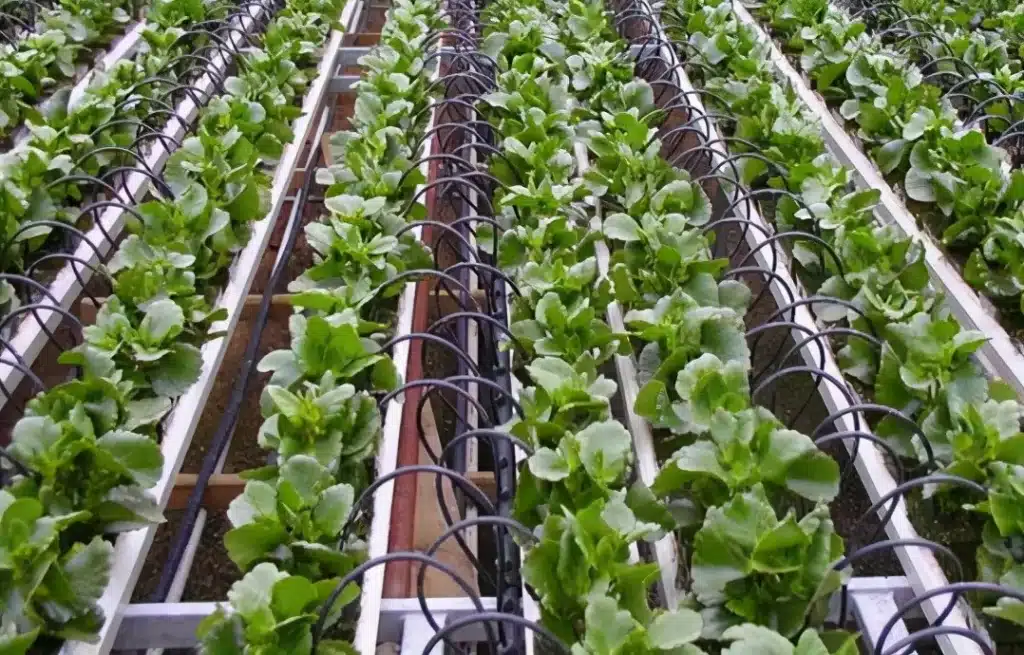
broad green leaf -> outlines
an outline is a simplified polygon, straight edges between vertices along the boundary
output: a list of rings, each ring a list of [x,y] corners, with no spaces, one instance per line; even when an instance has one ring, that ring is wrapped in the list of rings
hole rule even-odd
[[[540,479],[556,482],[564,479],[570,475],[569,464],[560,453],[550,448],[545,447],[537,450],[529,458],[528,465],[534,476]]]
[[[354,500],[354,488],[348,484],[342,483],[331,486],[322,493],[313,513],[313,519],[319,528],[325,535],[334,536],[340,534],[343,526],[350,516]]]
[[[653,646],[662,650],[669,650],[697,640],[701,633],[703,626],[703,621],[697,612],[687,609],[679,609],[674,611],[666,612],[658,615],[648,628],[648,636]]]
[[[97,448],[107,455],[115,465],[124,469],[141,487],[152,487],[162,475],[163,458],[159,445],[152,439],[144,435],[126,431],[112,431],[97,439]]]

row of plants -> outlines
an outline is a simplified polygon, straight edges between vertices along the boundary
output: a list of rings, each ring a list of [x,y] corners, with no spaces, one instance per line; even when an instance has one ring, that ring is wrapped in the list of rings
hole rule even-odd
[[[599,371],[612,355],[628,347],[628,336],[613,333],[603,317],[612,298],[610,281],[600,275],[594,245],[601,235],[588,227],[594,211],[579,202],[587,193],[572,150],[579,121],[601,103],[618,103],[617,94],[605,93],[605,83],[621,72],[611,43],[604,40],[607,29],[602,3],[573,0],[565,4],[496,0],[484,8],[481,50],[496,61],[495,90],[481,97],[477,107],[496,132],[498,152],[489,160],[489,171],[502,184],[493,196],[494,219],[502,226],[498,236],[481,224],[477,234],[479,249],[492,252],[498,267],[520,291],[510,305],[511,357],[523,385],[518,397],[523,413],[505,427],[533,450],[518,474],[513,516],[537,536],[524,545],[523,578],[539,600],[541,624],[577,653],[613,653],[702,652],[692,644],[700,635],[701,619],[693,610],[652,611],[647,591],[658,575],[658,564],[638,562],[637,543],[663,534],[661,522],[672,523],[645,487],[628,485],[634,468],[630,432],[612,416],[611,402],[618,386]],[[576,94],[589,89],[594,105],[579,102]]]
[[[128,12],[135,7],[131,0],[104,1],[100,0],[60,0],[51,7],[39,7],[34,28],[12,43],[0,43],[0,67],[4,68],[0,81],[0,137],[6,137],[25,120],[36,120],[39,115],[36,104],[44,95],[60,84],[75,78],[78,64],[89,62],[95,53],[124,31],[124,26],[133,18]]]
[[[667,499],[689,561],[689,603],[701,609],[704,639],[729,639],[741,626],[760,625],[797,642],[797,651],[814,643],[827,652],[856,653],[856,639],[841,632],[819,634],[829,594],[840,586],[843,575],[831,567],[843,556],[843,543],[833,526],[827,504],[839,494],[839,466],[807,436],[789,428],[750,395],[751,354],[746,341],[744,317],[752,296],[745,283],[725,275],[729,261],[712,257],[711,205],[701,186],[663,159],[658,132],[666,117],[656,106],[651,86],[637,80],[619,82],[624,106],[600,114],[601,130],[585,129],[585,139],[593,163],[585,182],[606,208],[602,231],[612,248],[610,271],[637,364],[640,389],[634,409],[651,423],[659,440],[678,448],[664,463],[651,489],[658,498]],[[759,638],[768,644],[772,639],[761,629]]]
[[[244,575],[230,590],[227,603],[200,626],[200,652],[221,655],[256,652],[355,654],[347,640],[353,630],[341,610],[361,595],[354,582],[333,596],[341,579],[366,559],[366,546],[355,524],[360,508],[353,506],[368,485],[382,428],[376,396],[399,387],[400,375],[382,344],[394,335],[398,300],[406,281],[394,279],[405,271],[432,267],[430,253],[405,226],[424,215],[424,207],[415,200],[416,188],[426,180],[415,163],[438,85],[430,86],[431,69],[425,64],[446,21],[437,0],[396,0],[389,9],[377,46],[358,62],[363,68],[349,130],[331,136],[333,163],[317,172],[317,181],[326,186],[325,216],[305,226],[305,241],[314,251],[314,263],[289,285],[290,302],[296,309],[289,322],[291,347],[266,354],[257,370],[272,373],[260,397],[264,420],[256,439],[270,453],[273,464],[243,473],[245,491],[229,505],[228,517],[233,527],[224,537],[228,554]],[[326,603],[332,603],[322,624],[317,622]]]
[[[272,126],[293,119],[300,111],[294,104],[307,87],[309,71],[317,65],[317,48],[342,11],[338,0],[291,0],[275,14],[261,46],[248,48],[232,87],[201,111],[195,131],[170,158],[165,176],[176,197],[146,202],[135,209],[144,219],[128,227],[133,233],[121,243],[109,265],[114,291],[99,309],[95,324],[85,328],[84,343],[61,356],[61,362],[80,366],[80,376],[33,397],[14,429],[3,466],[14,479],[0,494],[0,651],[16,655],[56,646],[60,639],[92,640],[105,619],[96,602],[108,582],[115,534],[163,521],[160,507],[147,490],[162,476],[164,462],[159,444],[160,425],[176,398],[198,379],[203,361],[199,347],[212,337],[210,324],[225,314],[212,309],[233,256],[249,238],[250,224],[266,214],[270,183],[267,166],[255,145]],[[247,110],[256,104],[267,113],[263,123],[230,120],[234,111]]]
[[[925,77],[912,55],[905,54],[870,29],[863,20],[855,20],[826,1],[770,0],[753,9],[819,91],[837,109],[890,184],[900,191],[925,228],[934,233],[956,255],[967,283],[986,294],[1011,317],[1020,314],[1024,284],[1023,251],[1016,237],[1024,225],[1024,171],[1012,167],[1008,151],[989,142],[984,130],[1010,125],[999,115],[1020,111],[1019,102],[1002,101],[985,106],[984,112],[990,116],[983,124],[963,125],[958,119],[957,107],[965,90],[943,95],[948,78],[937,72]],[[948,59],[938,67],[955,66]],[[977,87],[994,89],[985,82]]]
[[[972,354],[985,342],[985,335],[961,328],[948,314],[929,281],[920,246],[898,232],[893,225],[878,225],[871,214],[879,196],[878,190],[854,190],[849,171],[838,165],[823,143],[819,124],[792,91],[774,77],[767,48],[752,29],[738,22],[729,3],[712,0],[675,0],[666,8],[672,39],[693,45],[690,70],[706,93],[710,109],[736,117],[735,121],[718,121],[727,136],[741,139],[731,144],[736,152],[757,152],[768,160],[742,169],[752,187],[787,190],[793,197],[780,196],[772,217],[780,230],[801,230],[819,236],[830,249],[808,239],[796,240],[791,249],[804,284],[816,294],[850,301],[855,309],[817,305],[819,320],[830,325],[844,323],[882,340],[880,353],[865,340],[851,339],[836,353],[842,370],[868,397],[909,417],[916,428],[893,416],[873,421],[872,430],[887,441],[899,455],[919,463],[926,472],[936,470],[980,483],[989,489],[986,499],[946,486],[925,490],[945,512],[973,527],[982,535],[976,554],[978,577],[1018,588],[1022,571],[1018,545],[1024,534],[1020,513],[1024,476],[1024,437],[1019,426],[1023,411],[1011,388],[999,381],[989,381]],[[1004,599],[984,611],[1019,623],[1019,603]],[[717,54],[710,56],[707,44],[714,42]]]
[[[863,7],[863,16],[880,28],[889,30],[883,33],[895,45],[915,49],[916,53],[933,59],[925,66],[930,73],[940,73],[931,78],[949,87],[956,82],[954,72],[965,77],[976,77],[978,82],[959,89],[971,93],[977,103],[1003,95],[1018,94],[1024,91],[1024,32],[1018,22],[1023,15],[1017,3],[1004,0],[967,0],[928,2],[921,0],[898,0],[893,6],[873,8],[870,4]],[[1005,133],[1015,123],[1024,119],[1024,105],[1018,99],[989,102],[984,108],[986,114],[1003,117],[1008,120],[991,120],[984,127],[991,134]]]
[[[754,653],[771,643],[780,652],[857,652],[853,638],[804,629],[806,615],[819,621],[822,602],[841,580],[830,567],[843,553],[824,504],[799,517],[796,499],[829,500],[838,492],[839,468],[804,435],[786,429],[770,412],[751,403],[747,379],[750,363],[742,319],[751,295],[745,284],[720,278],[728,262],[712,259],[702,227],[711,219],[710,203],[699,186],[661,158],[653,90],[638,79],[601,1],[574,0],[564,4],[496,1],[486,9],[483,50],[498,62],[497,91],[483,97],[483,110],[502,138],[489,170],[505,185],[495,198],[496,217],[503,227],[495,257],[521,293],[512,303],[512,354],[529,377],[520,396],[524,412],[507,429],[534,448],[518,480],[515,517],[534,530],[539,541],[526,545],[524,578],[540,598],[542,623],[578,653],[703,652],[695,642],[729,642],[728,653]],[[600,373],[614,354],[636,355],[642,390],[635,409],[680,446],[650,489],[632,479],[633,450],[627,430],[611,416],[616,384]],[[691,553],[688,607],[666,612],[649,608],[646,590],[658,576],[658,565],[637,563],[630,552],[633,543],[658,539],[667,530],[677,530]],[[625,308],[629,333],[615,334],[603,319],[612,301]],[[604,237],[614,248],[607,276],[598,265],[595,244]],[[571,154],[575,141],[584,140],[595,161],[585,172]],[[595,196],[615,211],[602,218],[586,197]]]
[[[84,211],[95,202],[95,194],[108,195],[102,186],[83,183],[82,175],[101,178],[107,171],[135,166],[153,145],[166,146],[166,141],[152,138],[152,131],[164,129],[162,124],[169,121],[166,103],[175,101],[169,89],[176,84],[190,84],[206,69],[207,59],[194,60],[187,57],[212,41],[206,36],[189,32],[191,26],[229,20],[238,7],[233,0],[213,2],[160,0],[150,5],[142,33],[143,43],[135,57],[122,60],[106,71],[95,71],[84,91],[72,97],[70,89],[62,89],[47,104],[45,112],[26,121],[29,135],[0,158],[0,224],[4,245],[0,257],[0,272],[23,272],[26,255],[45,246],[61,248],[68,235],[44,221],[58,220],[84,229],[105,207]],[[282,138],[287,137],[287,124],[266,132],[259,149],[270,158],[280,154]],[[258,123],[266,120],[265,112],[253,104],[248,111],[238,111],[237,119]],[[13,288],[5,280],[0,298],[9,312],[15,308]],[[233,110],[217,97],[211,110],[225,113]],[[201,100],[199,93],[184,89]],[[155,115],[160,124],[150,125]]]

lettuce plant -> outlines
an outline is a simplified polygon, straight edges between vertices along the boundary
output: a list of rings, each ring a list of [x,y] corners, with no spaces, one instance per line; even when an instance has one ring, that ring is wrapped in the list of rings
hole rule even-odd
[[[361,550],[360,544],[343,544],[343,550],[337,547],[342,529],[352,510],[355,492],[348,483],[335,483],[335,476],[311,456],[297,455],[290,458],[278,468],[276,479],[250,479],[246,484],[244,492],[232,501],[228,510],[228,517],[233,527],[225,537],[225,544],[232,561],[243,571],[248,571],[260,562],[271,561],[284,571],[314,579],[346,575],[359,561]]]
[[[764,408],[752,408],[733,414],[718,409],[712,417],[708,432],[710,439],[696,441],[679,449],[666,461],[653,485],[653,491],[659,495],[681,495],[691,499],[703,508],[720,506],[735,494],[752,488],[759,483],[776,490],[783,489],[815,502],[831,501],[839,492],[839,466],[831,457],[818,449],[808,436],[786,428]]]
[[[827,506],[821,505],[798,520],[793,509],[780,519],[770,503],[762,486],[758,484],[750,490],[733,496],[725,505],[707,510],[703,525],[694,538],[691,574],[693,594],[704,609],[705,637],[717,636],[730,625],[748,622],[769,627],[787,637],[795,636],[809,619],[819,623],[827,609],[828,595],[842,584],[841,576],[831,566],[843,556],[843,541],[834,529]]]
[[[321,607],[328,600],[338,580],[331,578],[315,581],[278,570],[272,563],[262,563],[233,585],[228,593],[227,606],[222,606],[199,626],[200,645],[198,651],[206,655],[271,655],[283,653],[312,653],[312,631],[319,618]],[[353,584],[347,586],[330,610],[325,630],[339,621],[341,610],[359,596],[359,587]],[[321,640],[316,653],[327,655],[356,655],[357,651],[349,643],[339,640]]]

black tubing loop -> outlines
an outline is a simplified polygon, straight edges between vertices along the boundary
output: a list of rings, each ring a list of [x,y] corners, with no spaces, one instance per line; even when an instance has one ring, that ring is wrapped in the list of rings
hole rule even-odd
[[[756,297],[753,298],[749,306],[754,307],[768,294],[770,294],[770,284],[775,283],[785,292],[788,299],[788,305],[795,301],[796,295],[789,283],[782,275],[774,271],[756,266],[739,267],[731,268],[723,273],[723,278],[738,278],[742,275],[751,274],[761,275],[768,282],[763,287]],[[796,310],[794,309],[791,316],[790,323],[795,319]]]
[[[50,261],[66,262],[81,287],[83,292],[93,303],[98,308],[101,302],[88,288],[87,279],[83,277],[81,267],[88,270],[93,274],[105,278],[108,283],[109,288],[113,289],[114,281],[104,265],[91,263],[87,260],[69,253],[62,253],[58,252],[45,255],[34,260],[25,270],[26,275],[32,275],[38,267]]]
[[[55,305],[61,304],[53,294],[48,286],[31,277],[15,273],[0,273],[0,281],[6,281],[13,284],[23,285],[39,293]],[[27,291],[24,295],[19,294],[19,298],[21,298],[27,303],[32,298]],[[14,353],[23,364],[24,362],[19,354]]]
[[[102,200],[91,203],[83,208],[76,218],[76,222],[82,219],[88,215],[93,219],[95,228],[100,232],[106,242],[112,247],[114,246],[116,241],[115,237],[111,235],[108,229],[99,218],[98,209],[115,208],[126,213],[130,214],[141,223],[144,223],[144,217],[135,206],[116,200]],[[98,246],[90,242],[90,248],[98,253]],[[89,241],[85,239],[83,234],[83,240]]]
[[[800,343],[805,344],[812,340],[816,340],[820,334],[816,329],[793,321],[777,321],[764,323],[747,330],[744,336],[748,339],[755,337],[755,344],[759,342],[762,335],[772,330],[786,330],[790,332],[798,331],[804,333],[805,337]],[[756,382],[769,370],[775,366],[784,364],[789,357],[781,357],[782,349],[785,345],[785,339],[782,339],[774,354],[761,369],[750,374],[750,382]],[[826,353],[824,344],[817,342],[818,350],[818,360],[815,368],[824,369],[826,362]],[[755,350],[752,345],[750,351]]]
[[[432,474],[448,478],[451,484],[464,494],[466,498],[472,501],[480,514],[485,515],[496,515],[495,507],[483,492],[466,477],[450,469],[430,464],[418,464],[401,467],[380,476],[364,490],[356,500],[350,514],[343,527],[338,542],[338,547],[342,548],[352,535],[356,524],[374,496],[377,490],[386,484],[406,475]]]
[[[903,653],[908,653],[919,644],[926,644],[936,637],[945,636],[960,636],[973,642],[980,648],[984,655],[995,655],[994,647],[979,633],[966,627],[942,625],[929,627],[915,632],[900,640],[883,653],[879,653],[877,647],[875,652],[879,655],[896,655],[902,648],[907,648]]]
[[[907,613],[915,609],[930,599],[947,594],[958,594],[975,592],[999,594],[1024,603],[1024,590],[1004,585],[993,583],[970,581],[963,581],[949,584],[927,590],[917,594],[912,598],[899,606],[880,631],[873,655],[884,655],[882,649],[888,637],[895,625],[905,617]],[[893,655],[907,644],[898,643],[894,648],[884,652],[885,655]],[[914,634],[921,634],[926,631],[922,631]],[[925,630],[932,630],[934,626]],[[936,633],[927,633],[933,635]]]
[[[545,627],[518,614],[486,611],[465,616],[448,623],[442,630],[433,635],[425,647],[422,655],[428,655],[433,652],[435,646],[443,641],[447,643],[452,639],[451,634],[468,626],[477,623],[488,625],[492,622],[500,623],[506,623],[532,631],[560,653],[566,655],[571,655],[570,649]]]
[[[385,554],[362,563],[339,581],[330,595],[321,608],[318,619],[312,630],[312,653],[317,653],[317,646],[322,638],[331,609],[347,586],[356,582],[369,570],[395,561],[410,561],[439,570],[457,584],[470,599],[481,615],[486,612],[479,595],[468,582],[461,577],[453,568],[423,553],[412,551],[399,551]],[[497,638],[491,630],[492,639],[497,643]],[[449,646],[457,649],[456,644],[448,642]],[[421,599],[421,609],[425,601]]]
[[[81,336],[84,327],[79,318],[69,311],[57,305],[38,303],[34,303],[18,307],[0,318],[0,333],[4,333],[15,319],[22,314],[31,312],[36,319],[41,329],[46,335],[50,343],[62,350],[69,350],[85,341]],[[70,320],[77,329],[72,330],[72,347],[64,347],[53,332],[39,316],[37,312],[41,310],[59,313],[65,319]],[[11,345],[5,342],[4,347],[14,353],[16,352]],[[76,344],[73,337],[77,334],[80,339]]]
[[[480,375],[480,370],[476,363],[465,351],[446,339],[437,335],[421,332],[412,332],[405,334],[393,337],[380,346],[381,352],[389,352],[397,345],[404,342],[417,340],[434,344],[445,348],[454,355],[463,361],[477,377]]]
[[[858,526],[875,513],[891,500],[884,519],[875,530],[872,539],[877,539],[883,526],[888,523],[898,506],[900,500],[904,500],[908,492],[916,488],[931,484],[949,484],[972,490],[978,493],[983,497],[987,497],[988,489],[983,485],[959,476],[942,473],[935,473],[912,479],[901,483],[882,496],[869,507],[856,521],[854,525]]]
[[[896,409],[888,406],[875,403],[866,403],[862,402],[832,413],[822,420],[810,436],[814,441],[829,430],[837,427],[837,421],[844,416],[852,415],[854,422],[854,430],[861,430],[859,413],[870,414],[880,414],[898,421],[921,439],[928,456],[928,463],[932,470],[937,467],[932,449],[921,428],[910,417]],[[852,457],[856,457],[858,451],[855,447]]]
[[[460,533],[468,529],[480,526],[489,526],[493,528],[498,551],[498,574],[493,578],[477,566],[478,573],[486,579],[488,583],[496,588],[496,599],[505,596],[503,562],[505,557],[502,534],[514,531],[528,540],[534,541],[538,540],[528,528],[519,522],[506,516],[476,516],[453,523],[425,550],[425,554],[432,557],[442,545],[450,539],[454,539],[461,544]],[[421,567],[417,575],[417,596],[425,600],[425,591],[426,569]],[[428,622],[435,631],[440,631],[440,626],[436,622],[426,603],[421,601],[421,608]],[[443,503],[443,498],[439,498],[439,502]],[[472,562],[477,558],[473,557],[470,561]]]
[[[850,438],[868,441],[881,448],[889,455],[896,470],[896,482],[900,485],[906,478],[906,470],[894,447],[882,438],[869,432],[861,430],[850,430],[831,433],[814,439],[815,445],[821,446],[836,441],[843,441]],[[844,480],[855,463],[852,459],[848,459],[841,476]]]
[[[922,548],[929,551],[932,555],[939,554],[944,556],[948,561],[952,563],[956,571],[957,582],[962,581],[964,577],[962,563],[957,555],[949,548],[944,545],[922,538],[905,538],[899,539],[869,543],[859,548],[852,553],[844,557],[833,565],[833,570],[838,571],[850,567],[857,561],[863,558],[882,551],[893,551],[897,548]],[[840,600],[839,620],[836,625],[842,626],[845,622],[850,594],[849,582],[845,581],[842,586]],[[958,600],[958,594],[953,594],[948,605],[936,619],[936,623],[941,623],[952,612]]]

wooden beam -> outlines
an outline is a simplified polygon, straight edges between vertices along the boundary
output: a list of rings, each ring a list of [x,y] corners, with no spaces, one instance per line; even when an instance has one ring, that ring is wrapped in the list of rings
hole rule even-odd
[[[209,510],[226,510],[231,501],[243,492],[245,481],[237,474],[222,474],[212,475],[204,492],[202,506]],[[198,475],[193,473],[179,473],[176,477],[167,508],[169,510],[183,510],[187,505],[188,499],[197,482]],[[468,479],[490,498],[494,499],[496,495],[496,485],[493,472],[477,471],[466,474]]]
[[[226,510],[231,501],[244,491],[245,481],[237,474],[214,474],[210,478],[203,495],[202,506],[209,510]],[[198,475],[191,473],[180,473],[176,476],[174,485],[167,508],[169,510],[181,510],[187,506],[188,499],[197,483]]]

